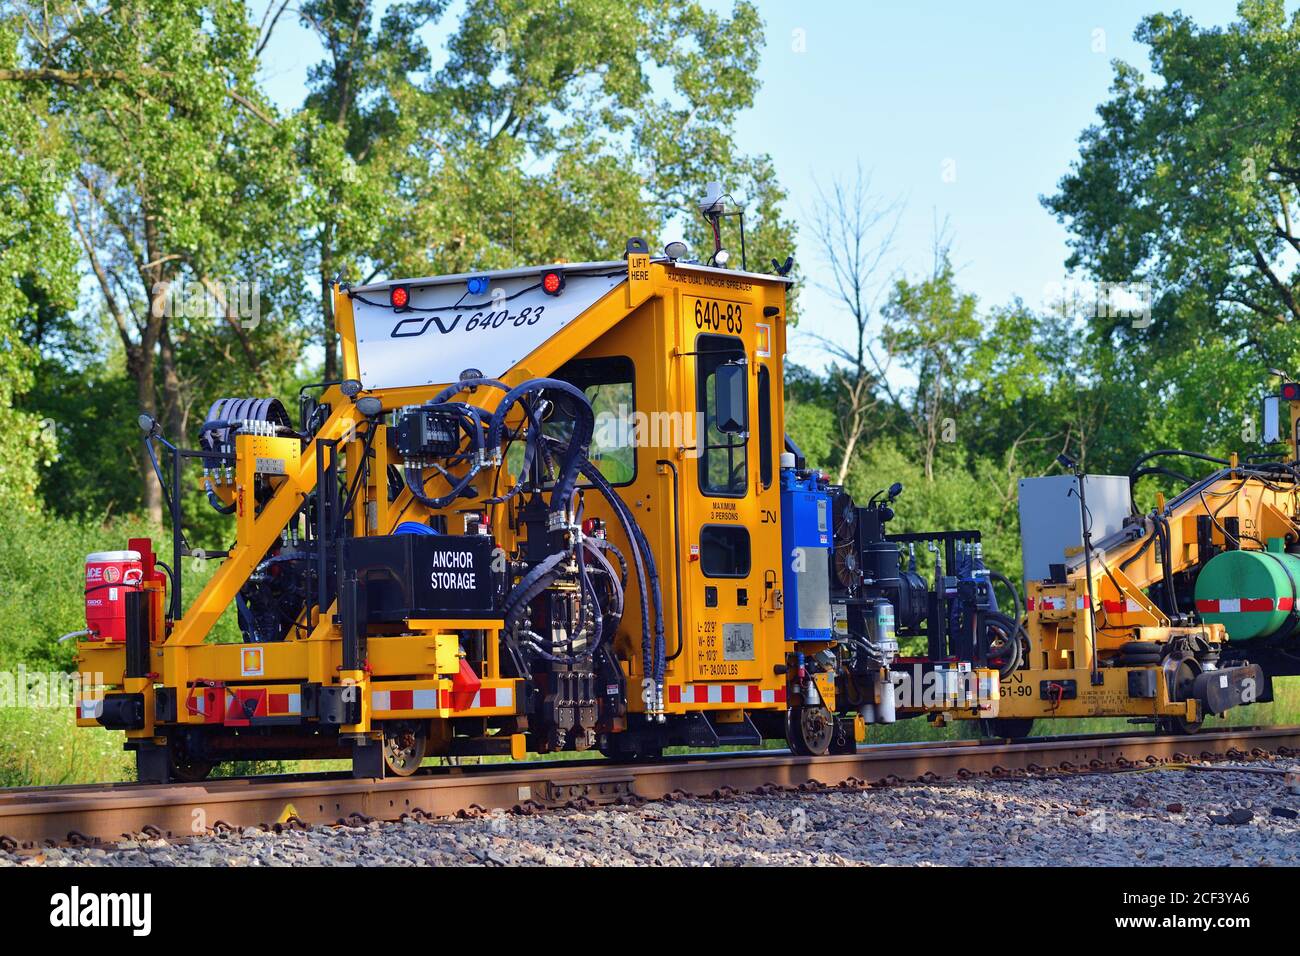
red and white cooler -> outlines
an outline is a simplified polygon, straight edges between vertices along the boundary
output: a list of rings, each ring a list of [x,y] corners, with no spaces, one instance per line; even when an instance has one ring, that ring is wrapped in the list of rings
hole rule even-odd
[[[86,557],[85,588],[85,608],[87,629],[92,632],[88,639],[121,642],[126,638],[126,612],[125,597],[127,593],[141,590],[143,579],[143,569],[140,552],[132,550],[91,553]]]

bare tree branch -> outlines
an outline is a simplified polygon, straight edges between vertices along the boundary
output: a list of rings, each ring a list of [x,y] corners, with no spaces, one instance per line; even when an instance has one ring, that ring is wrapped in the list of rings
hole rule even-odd
[[[289,5],[289,0],[284,0],[271,18],[268,26],[267,18],[275,5],[273,1],[267,4],[259,29],[259,40],[254,50],[254,58],[260,57],[270,40],[279,19]]]
[[[832,361],[832,379],[839,383],[842,393],[839,421],[841,456],[837,471],[837,483],[843,483],[851,467],[856,449],[862,444],[870,425],[869,411],[878,404],[877,387],[891,388],[885,378],[887,362],[882,363],[874,348],[870,325],[892,277],[884,273],[886,261],[892,252],[903,206],[897,201],[883,201],[871,195],[871,177],[858,167],[852,181],[834,180],[828,190],[818,189],[818,201],[812,216],[812,232],[822,258],[829,267],[830,281],[820,287],[839,301],[852,321],[843,340],[818,333],[807,333]]]

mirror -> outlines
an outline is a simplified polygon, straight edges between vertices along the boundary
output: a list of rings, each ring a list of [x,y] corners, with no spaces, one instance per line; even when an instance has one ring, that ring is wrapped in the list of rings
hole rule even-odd
[[[1279,442],[1284,440],[1281,425],[1281,399],[1277,396],[1270,396],[1263,399],[1262,407],[1263,430],[1261,439],[1264,444]]]
[[[747,432],[746,370],[744,362],[727,362],[715,368],[713,393],[714,401],[714,420],[716,429],[726,435]]]

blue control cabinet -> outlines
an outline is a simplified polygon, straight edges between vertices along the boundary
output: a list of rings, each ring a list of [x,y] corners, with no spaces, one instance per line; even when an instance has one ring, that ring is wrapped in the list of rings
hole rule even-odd
[[[828,479],[816,472],[801,474],[793,469],[783,469],[781,473],[781,513],[783,552],[785,637],[789,641],[829,641],[832,635],[829,570],[833,536],[831,525],[831,498],[827,490]]]

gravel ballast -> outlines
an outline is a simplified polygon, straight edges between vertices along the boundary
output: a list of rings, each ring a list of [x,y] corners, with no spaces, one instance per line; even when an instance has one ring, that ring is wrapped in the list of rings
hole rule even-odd
[[[0,853],[0,865],[37,866],[590,865],[1119,865],[1264,866],[1300,864],[1300,796],[1289,792],[1281,774],[1220,769],[1079,775],[1053,778],[980,779],[852,790],[752,794],[716,799],[692,799],[527,815],[499,812],[472,819],[415,820],[275,833],[258,828],[182,841],[125,840],[110,849],[60,848],[25,854]],[[1249,768],[1292,769],[1292,762],[1254,761]]]

